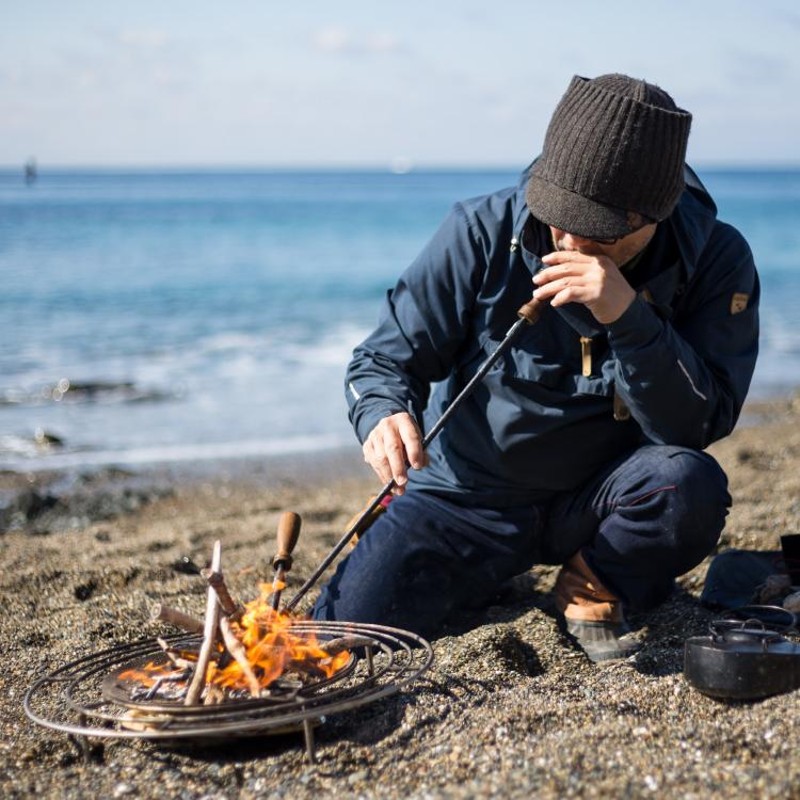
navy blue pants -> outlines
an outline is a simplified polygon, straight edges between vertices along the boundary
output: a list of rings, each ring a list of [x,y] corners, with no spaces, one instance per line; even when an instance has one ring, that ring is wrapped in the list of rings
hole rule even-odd
[[[410,488],[404,496],[396,497],[354,548],[322,591],[312,613],[316,619],[377,623],[406,629],[431,638],[439,634],[451,611],[480,607],[491,600],[501,583],[538,563],[561,564],[579,549],[596,575],[630,608],[643,611],[664,601],[674,588],[674,579],[699,563],[714,547],[722,531],[730,501],[725,474],[713,458],[696,450],[667,446],[646,446],[608,467],[577,490],[554,495],[550,501],[539,505],[498,509],[459,505],[451,500]]]

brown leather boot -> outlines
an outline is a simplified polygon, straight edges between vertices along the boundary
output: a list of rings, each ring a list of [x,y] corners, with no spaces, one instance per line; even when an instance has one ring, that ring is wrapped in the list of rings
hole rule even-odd
[[[559,613],[563,616],[567,632],[594,662],[625,658],[631,655],[639,649],[639,643],[625,635],[631,631],[623,615],[622,602],[609,590],[600,581],[587,565],[579,551],[563,565],[554,588],[556,606]]]

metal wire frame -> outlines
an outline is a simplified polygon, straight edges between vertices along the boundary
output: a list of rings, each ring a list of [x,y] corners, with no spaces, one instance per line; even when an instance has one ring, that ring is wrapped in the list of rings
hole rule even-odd
[[[298,635],[314,635],[322,642],[344,636],[357,636],[369,639],[361,658],[352,658],[334,677],[314,682],[288,698],[258,698],[230,701],[216,705],[185,706],[178,703],[142,701],[115,702],[103,690],[103,682],[112,672],[149,657],[163,657],[163,650],[153,638],[122,644],[82,657],[39,679],[27,691],[24,700],[24,711],[34,723],[74,736],[180,742],[222,743],[227,739],[304,730],[309,759],[314,762],[313,726],[326,716],[351,710],[394,694],[421,676],[432,665],[433,653],[430,643],[411,632],[383,626],[357,623],[298,620],[291,627]],[[165,639],[175,647],[197,646],[200,636],[180,634]]]

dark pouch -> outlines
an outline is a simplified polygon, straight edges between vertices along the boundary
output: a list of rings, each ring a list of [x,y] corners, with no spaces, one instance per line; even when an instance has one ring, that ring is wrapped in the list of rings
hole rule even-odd
[[[792,585],[800,585],[800,535],[796,534],[782,535],[780,539],[783,557],[784,567],[790,578]]]
[[[781,553],[777,551],[763,551],[731,549],[714,557],[708,570],[700,600],[703,605],[713,609],[735,609],[752,603],[757,590],[770,576],[784,571],[784,561]]]

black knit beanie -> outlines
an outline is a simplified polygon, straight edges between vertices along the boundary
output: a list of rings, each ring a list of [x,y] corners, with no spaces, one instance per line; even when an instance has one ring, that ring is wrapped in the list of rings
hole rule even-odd
[[[637,226],[630,223],[627,211],[637,212],[652,221],[661,221],[672,212],[684,188],[683,169],[692,115],[677,107],[671,97],[657,86],[619,74],[610,74],[591,79],[575,76],[555,110],[546,133],[542,155],[533,165],[526,193],[527,203],[534,216],[545,223],[561,230],[592,239],[616,238],[628,234]]]

